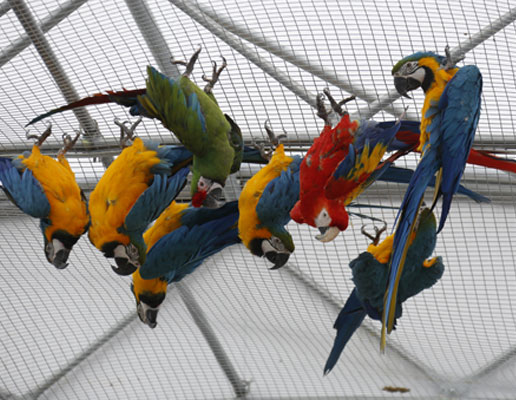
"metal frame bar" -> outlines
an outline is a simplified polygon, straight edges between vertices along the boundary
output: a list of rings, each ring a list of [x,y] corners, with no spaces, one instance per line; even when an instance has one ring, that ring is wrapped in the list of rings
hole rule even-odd
[[[70,0],[58,7],[41,20],[39,27],[42,32],[46,33],[60,22],[69,16],[73,12],[88,1],[86,0]],[[0,68],[9,61],[30,45],[32,44],[31,38],[27,35],[23,35],[10,45],[0,51]],[[5,0],[0,6],[0,16],[12,8],[9,0]]]
[[[186,284],[182,282],[179,282],[175,285],[178,289],[180,295],[197,326],[208,344],[216,359],[233,388],[235,393],[238,398],[243,397],[249,392],[249,383],[241,378],[226,352],[209,322],[205,314]],[[126,3],[134,19],[161,71],[169,76],[178,77],[180,73],[176,65],[170,62],[172,55],[162,34],[144,0],[126,0]]]
[[[196,6],[200,12],[212,19],[229,32],[265,50],[286,61],[351,94],[369,103],[379,100],[377,94],[369,91],[361,85],[355,85],[345,77],[336,71],[329,73],[323,69],[320,65],[314,65],[302,55],[297,54],[291,49],[284,47],[277,43],[272,43],[270,39],[265,40],[239,26],[229,18],[216,13],[214,10],[207,7],[196,2]],[[392,110],[384,110],[398,117],[405,111],[403,107],[393,105]],[[406,119],[417,119],[417,113],[407,113]]]
[[[59,88],[65,99],[69,103],[78,100],[79,97],[72,84],[59,62],[45,36],[43,32],[26,4],[24,0],[8,0],[13,10],[52,76]],[[86,110],[82,108],[72,110],[85,131],[85,136],[90,137],[94,137],[98,135],[96,124]]]

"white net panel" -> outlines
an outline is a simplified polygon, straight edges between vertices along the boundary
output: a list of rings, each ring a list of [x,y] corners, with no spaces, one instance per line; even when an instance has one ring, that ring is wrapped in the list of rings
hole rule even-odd
[[[362,222],[359,218],[331,244],[316,242],[313,230],[290,222],[289,227],[297,247],[286,268],[270,272],[265,261],[251,256],[241,244],[215,255],[183,282],[184,289],[170,288],[154,331],[138,321],[128,279],[115,276],[105,258],[83,237],[74,248],[68,268],[60,272],[46,262],[38,222],[23,215],[0,193],[0,399],[35,398],[196,398],[232,398],[237,394],[184,302],[186,290],[192,294],[250,398],[304,397],[373,398],[400,396],[382,389],[386,386],[409,388],[406,398],[514,398],[516,393],[515,256],[511,244],[516,222],[514,175],[478,167],[466,167],[463,184],[491,198],[492,204],[478,204],[458,195],[434,253],[443,257],[446,269],[442,280],[433,288],[407,301],[396,331],[389,335],[387,353],[379,354],[379,324],[366,319],[346,347],[336,368],[326,378],[321,374],[334,337],[333,322],[353,287],[348,262],[364,250],[369,242],[359,233]],[[247,141],[265,138],[264,121],[269,118],[274,129],[288,131],[287,150],[304,152],[323,126],[303,96],[313,96],[328,85],[336,98],[350,95],[338,87],[351,87],[362,98],[348,105],[350,113],[365,112],[368,103],[394,88],[390,71],[397,59],[421,49],[442,52],[448,43],[453,49],[512,10],[509,2],[460,1],[451,4],[380,1],[340,2],[249,1],[129,1],[124,2],[31,0],[27,7],[37,22],[45,27],[45,38],[79,97],[110,89],[144,87],[146,65],[158,64],[140,31],[158,27],[170,52],[176,59],[188,59],[199,43],[203,48],[192,77],[202,86],[201,74],[211,74],[211,60],[227,59],[228,65],[214,91],[220,106],[238,122]],[[0,2],[0,50],[0,156],[16,155],[29,148],[24,125],[36,115],[65,103],[62,93],[33,45],[16,52],[25,31],[11,6],[21,1]],[[465,64],[478,64],[484,79],[482,112],[476,138],[476,148],[515,153],[515,132],[516,74],[511,51],[516,45],[515,24],[509,25],[466,54]],[[91,192],[105,168],[95,157],[117,156],[118,129],[112,119],[130,117],[122,107],[106,105],[87,109],[102,135],[77,145],[68,157],[81,187]],[[405,186],[379,182],[361,197],[359,202],[399,206]],[[54,135],[41,147],[45,153],[56,154],[61,133],[70,133],[80,125],[72,111],[52,117]],[[404,99],[376,115],[375,120],[392,120],[408,104],[410,117],[418,118],[424,95],[413,91],[413,100]],[[138,135],[171,144],[177,140],[156,122],[146,119],[137,130]],[[136,4],[148,6],[156,25],[138,27],[129,9]],[[386,220],[391,228],[395,210],[360,210]],[[257,169],[243,164],[236,181],[242,186]],[[296,94],[261,69],[271,69],[279,80],[286,77]],[[224,30],[224,26],[262,44],[267,50]],[[398,164],[413,167],[418,159],[413,154]],[[56,13],[70,13],[49,30]],[[40,123],[30,130],[41,133],[46,125]]]

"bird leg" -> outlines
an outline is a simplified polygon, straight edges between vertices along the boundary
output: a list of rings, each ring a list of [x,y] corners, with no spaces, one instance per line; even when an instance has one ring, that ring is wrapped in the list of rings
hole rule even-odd
[[[45,131],[40,135],[31,134],[30,135],[28,131],[26,134],[26,138],[29,139],[35,139],[37,140],[35,144],[36,146],[40,147],[43,143],[51,134],[51,132],[52,124],[49,124]]]
[[[363,224],[361,228],[361,233],[367,237],[372,240],[372,245],[373,243],[376,247],[378,245],[380,238],[381,234],[386,231],[387,227],[387,222],[383,221],[384,226],[383,227],[379,229],[376,225],[372,225],[375,232],[374,236],[366,231],[365,228],[368,224]]]
[[[269,139],[269,143],[265,143],[257,144],[253,138],[252,146],[259,150],[261,156],[265,159],[269,160],[271,159],[275,149],[280,144],[282,139],[286,138],[287,136],[286,132],[280,135],[276,135],[271,128],[269,119],[267,119],[264,124],[264,127],[268,135]]]
[[[142,119],[141,115],[136,122],[129,127],[127,127],[128,121],[121,121],[117,118],[115,118],[114,123],[120,127],[120,147],[123,148],[128,147],[127,142],[135,138],[135,132],[134,134],[135,128],[141,123]]]
[[[58,157],[63,156],[65,155],[67,151],[71,149],[75,144],[81,135],[82,131],[80,128],[78,131],[75,131],[76,135],[74,139],[73,140],[69,134],[63,134],[62,136],[63,142],[63,146],[59,151],[57,155]]]
[[[349,113],[348,112],[342,109],[342,106],[347,103],[355,99],[355,96],[353,95],[338,102],[337,103],[331,94],[329,88],[325,88],[323,91],[326,96],[330,102],[331,106],[333,110],[334,111],[341,116],[342,116]]]
[[[212,61],[213,70],[212,71],[212,75],[211,79],[208,79],[205,74],[202,75],[202,79],[208,84],[204,87],[204,92],[208,94],[210,94],[216,82],[218,81],[220,73],[226,68],[227,64],[226,60],[223,56],[222,58],[223,62],[220,68],[217,71],[217,65],[215,61]]]
[[[319,93],[316,97],[317,116],[324,120],[326,125],[332,126],[330,118],[331,111],[328,111],[324,103],[324,94]]]
[[[195,64],[202,49],[201,45],[199,45],[199,47],[194,53],[188,62],[188,63],[184,61],[176,60],[173,58],[171,60],[172,64],[177,65],[182,65],[186,66],[186,70],[184,71],[182,75],[186,77],[189,77],[193,70]]]
[[[442,64],[442,69],[447,70],[451,69],[451,68],[455,67],[456,64],[461,61],[465,58],[464,54],[462,52],[461,54],[457,60],[453,60],[451,54],[449,45],[448,44],[445,48],[445,53],[446,59],[444,64]]]

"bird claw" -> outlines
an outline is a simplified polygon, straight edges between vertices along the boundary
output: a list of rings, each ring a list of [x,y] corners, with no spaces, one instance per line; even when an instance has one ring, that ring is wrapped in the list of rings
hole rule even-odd
[[[331,122],[329,117],[331,113],[331,112],[327,110],[325,105],[324,102],[325,97],[324,94],[320,93],[316,95],[316,98],[317,116],[324,120],[326,125],[331,125]]]
[[[264,143],[258,144],[253,140],[251,145],[259,151],[261,156],[265,159],[270,160],[277,146],[281,143],[282,139],[286,138],[287,136],[286,132],[280,135],[276,135],[271,128],[269,119],[267,119],[264,124],[265,129],[269,138],[269,143]]]
[[[275,147],[276,147],[281,143],[282,139],[286,139],[287,135],[286,131],[282,131],[285,133],[277,135],[276,135],[272,129],[270,125],[270,121],[271,120],[267,119],[264,124],[264,127],[268,135],[271,144]]]
[[[445,62],[442,66],[443,69],[446,70],[453,68],[459,62],[465,59],[465,57],[464,53],[461,53],[456,60],[453,60],[452,57],[449,45],[448,44],[445,48],[445,54],[446,58]]]
[[[331,106],[333,110],[334,111],[342,117],[344,115],[349,113],[341,108],[343,107],[342,106],[356,98],[357,97],[353,95],[342,100],[338,102],[337,103],[331,94],[329,88],[324,88],[323,92],[326,96],[330,102]]]
[[[221,73],[227,66],[227,62],[224,56],[222,59],[223,61],[221,66],[218,70],[216,61],[212,61],[212,66],[213,66],[211,79],[208,79],[205,74],[202,75],[202,79],[208,84],[204,87],[204,92],[208,94],[211,93],[213,88],[215,84],[218,80]]]
[[[70,135],[66,133],[62,135],[63,143],[64,143],[62,148],[60,149],[58,153],[58,157],[60,156],[64,156],[68,150],[70,150],[75,144],[81,135],[82,131],[82,128],[77,131],[75,131],[76,135],[74,139],[72,139]]]
[[[35,145],[39,147],[43,144],[43,143],[51,134],[52,125],[53,124],[49,123],[46,129],[41,135],[29,134],[29,132],[26,133],[26,137],[28,140],[33,139],[37,140],[36,141]]]
[[[368,224],[363,224],[361,228],[361,233],[371,240],[373,245],[378,245],[380,238],[381,234],[386,231],[387,227],[387,223],[385,221],[381,221],[384,223],[383,227],[379,229],[376,225],[372,225],[375,232],[374,236],[366,231],[365,228]]]
[[[123,121],[123,122],[119,119],[115,117],[114,123],[120,127],[120,147],[123,148],[128,147],[127,142],[130,140],[134,140],[135,136],[135,130],[142,120],[142,117],[140,116],[137,121],[133,123],[130,127],[126,127],[129,121]]]
[[[193,70],[195,64],[202,49],[202,45],[199,45],[199,47],[194,53],[188,62],[188,63],[184,61],[179,60],[175,60],[172,56],[171,60],[172,64],[177,65],[181,65],[186,66],[186,68],[182,75],[186,77],[189,77]]]

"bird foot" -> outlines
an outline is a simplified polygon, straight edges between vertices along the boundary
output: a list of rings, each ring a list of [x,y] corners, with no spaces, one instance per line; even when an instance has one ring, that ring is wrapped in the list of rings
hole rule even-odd
[[[334,111],[342,117],[343,115],[348,114],[348,112],[342,109],[342,106],[356,98],[357,97],[353,95],[338,102],[334,99],[330,92],[329,88],[325,88],[323,91],[326,96],[330,102],[331,106],[333,110]]]
[[[205,74],[202,75],[202,79],[208,84],[204,87],[204,92],[208,94],[211,93],[213,88],[215,84],[218,80],[221,73],[227,66],[226,58],[222,57],[223,61],[221,66],[218,70],[216,61],[212,61],[213,70],[212,71],[212,75],[211,79],[208,79]]]
[[[186,77],[190,76],[193,70],[195,64],[202,49],[202,45],[199,45],[199,47],[194,53],[188,62],[188,63],[184,61],[179,60],[175,60],[173,57],[171,60],[172,64],[177,65],[182,65],[186,66],[186,68],[182,75]]]
[[[253,138],[252,146],[259,150],[261,156],[265,159],[270,160],[276,148],[281,142],[281,140],[287,137],[286,131],[284,134],[276,135],[271,128],[269,119],[267,119],[264,124],[264,127],[268,135],[269,139],[269,143],[265,143],[257,144]]]
[[[26,137],[28,140],[32,139],[36,139],[36,141],[35,145],[39,147],[43,144],[43,143],[51,134],[52,124],[49,124],[46,129],[41,135],[29,134],[29,132],[26,133]]]
[[[445,48],[445,54],[446,58],[445,62],[442,66],[442,69],[447,70],[453,68],[458,62],[463,61],[465,57],[464,53],[461,53],[455,61],[452,57],[449,45],[448,44]]]
[[[373,245],[377,246],[379,242],[382,233],[386,231],[387,227],[387,224],[384,220],[383,223],[384,224],[382,228],[378,228],[376,225],[372,225],[375,232],[374,236],[366,231],[365,229],[368,224],[363,224],[361,228],[361,233],[371,240]]]
[[[77,130],[79,131],[75,131],[76,135],[74,139],[68,134],[64,134],[62,135],[63,143],[63,147],[59,150],[58,154],[58,158],[60,156],[64,156],[68,150],[70,150],[75,144],[81,135],[82,131],[82,129]]]
[[[127,142],[130,140],[134,140],[135,136],[135,130],[142,120],[142,117],[140,116],[137,121],[133,123],[130,127],[126,127],[129,121],[123,121],[123,122],[119,119],[115,117],[114,123],[120,127],[120,147],[123,148],[128,147]]]

